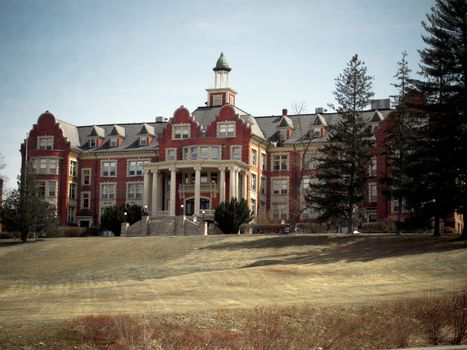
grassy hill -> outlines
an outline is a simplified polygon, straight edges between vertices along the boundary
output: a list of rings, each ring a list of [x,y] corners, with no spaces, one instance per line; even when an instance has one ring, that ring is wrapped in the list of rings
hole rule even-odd
[[[432,291],[446,292],[465,285],[467,281],[467,246],[465,242],[454,241],[452,237],[435,238],[426,236],[210,236],[206,237],[78,238],[47,239],[25,244],[0,241],[0,324],[71,319],[80,315],[103,313],[140,313],[163,314],[206,311],[229,308],[249,308],[268,305],[324,305],[361,304],[386,299],[421,296]]]

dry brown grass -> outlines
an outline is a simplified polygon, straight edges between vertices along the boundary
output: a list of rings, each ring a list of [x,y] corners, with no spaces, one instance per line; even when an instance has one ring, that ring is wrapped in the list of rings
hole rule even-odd
[[[251,310],[257,307],[269,310],[270,306],[291,309],[308,305],[321,308],[331,306],[332,311],[350,305],[364,305],[383,300],[420,297],[434,290],[439,297],[466,283],[467,254],[466,243],[454,241],[451,237],[409,236],[398,237],[388,236],[212,236],[206,237],[84,238],[51,239],[23,244],[0,240],[0,342],[12,336],[11,327],[28,327],[31,321],[37,329],[47,322],[57,322],[91,314],[133,314],[165,318],[169,315],[196,315],[193,320],[196,325],[204,313],[211,315],[221,308],[229,314],[233,310]],[[238,325],[227,324],[224,328],[206,326],[205,341],[219,341],[218,348],[235,336]],[[319,332],[325,334],[328,329],[343,327],[341,333],[354,333],[353,322],[344,322],[340,319],[342,312],[337,312]],[[404,318],[390,328],[399,345],[411,337],[403,332]],[[194,342],[201,333],[183,325],[181,339]],[[292,319],[306,319],[314,324],[314,319],[281,316],[275,332],[283,332],[283,325]],[[374,330],[361,336],[381,339]],[[260,347],[264,332],[258,330],[256,338]],[[351,312],[343,311],[351,320],[353,316]],[[299,334],[298,339],[307,338]]]

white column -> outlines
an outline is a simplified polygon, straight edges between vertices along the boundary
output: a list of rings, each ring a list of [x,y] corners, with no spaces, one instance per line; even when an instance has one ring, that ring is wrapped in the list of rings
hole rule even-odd
[[[152,216],[155,216],[158,209],[157,208],[157,204],[159,200],[160,194],[159,180],[158,182],[159,175],[158,170],[153,170],[152,177],[152,195],[151,210]]]
[[[152,174],[149,173],[149,170],[145,170],[144,172],[144,176],[143,195],[143,208],[148,207],[151,202],[151,190],[152,180]]]
[[[220,169],[219,167],[220,173],[219,187],[220,191],[220,202],[225,202],[225,169],[226,168],[222,167]]]
[[[239,169],[235,169],[235,174],[234,179],[235,187],[234,192],[235,190],[235,196],[238,200],[240,195],[239,179],[239,175],[240,171]]]
[[[195,167],[195,189],[194,208],[194,214],[195,216],[199,216],[200,212],[200,179],[201,167]]]
[[[170,202],[169,215],[171,216],[175,216],[176,214],[176,171],[175,167],[170,169],[171,174],[170,183]]]
[[[230,198],[236,197],[235,192],[235,169],[234,167],[230,167],[229,169],[230,175],[230,184],[229,186]]]
[[[156,211],[161,211],[162,209],[162,198],[163,198],[162,194],[164,190],[163,183],[163,179],[161,174],[158,174],[157,178],[158,186],[158,199],[156,203]]]
[[[247,196],[248,182],[248,178],[246,170],[243,174],[243,195],[242,197],[246,200],[247,200]]]

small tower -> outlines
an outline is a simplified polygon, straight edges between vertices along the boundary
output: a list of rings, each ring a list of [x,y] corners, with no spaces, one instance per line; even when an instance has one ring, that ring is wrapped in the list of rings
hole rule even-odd
[[[229,77],[229,73],[231,69],[226,58],[224,56],[222,52],[219,57],[213,70],[215,74],[214,88],[208,89],[205,90],[208,92],[208,106],[221,106],[227,104],[235,105],[235,97],[237,93],[236,91],[230,88]]]

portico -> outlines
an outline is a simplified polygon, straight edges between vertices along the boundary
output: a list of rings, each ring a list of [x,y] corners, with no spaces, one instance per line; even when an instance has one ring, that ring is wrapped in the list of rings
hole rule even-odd
[[[247,193],[248,165],[238,160],[182,160],[178,161],[166,161],[155,163],[149,163],[144,165],[143,205],[146,205],[151,216],[172,216],[186,214],[185,209],[194,216],[200,216],[203,210],[214,210],[213,204],[217,204],[233,197],[247,199]]]

